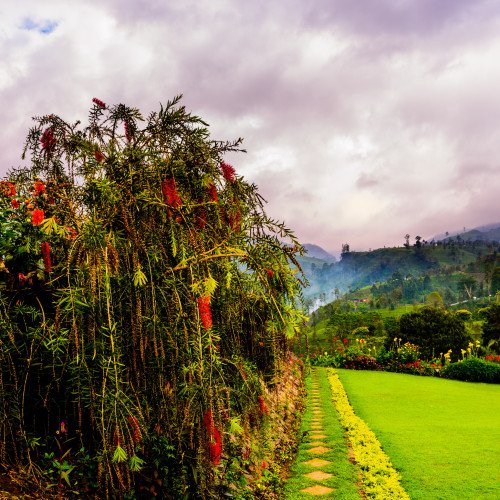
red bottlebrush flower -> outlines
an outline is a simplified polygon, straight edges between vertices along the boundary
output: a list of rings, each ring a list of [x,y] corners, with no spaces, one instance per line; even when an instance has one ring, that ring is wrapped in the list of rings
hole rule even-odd
[[[197,212],[196,219],[196,224],[199,229],[204,229],[206,225],[207,221],[207,216],[206,211],[204,207],[199,207]]]
[[[344,344],[348,344],[348,339],[346,338],[343,339]]]
[[[128,142],[130,142],[132,137],[131,135],[130,126],[127,120],[126,122],[125,120],[124,125],[124,129],[126,138]]]
[[[212,434],[213,426],[214,428],[213,414],[211,409],[208,409],[205,413],[203,418],[204,424],[208,434]]]
[[[221,436],[219,430],[214,426],[210,442],[210,454],[213,465],[219,465],[222,453],[222,447]]]
[[[44,265],[45,270],[48,274],[52,271],[52,267],[50,251],[50,246],[48,242],[43,242],[41,245],[42,257]]]
[[[11,203],[12,208],[16,209],[19,208],[19,204],[20,205],[18,200],[14,199],[13,200],[12,198]]]
[[[98,106],[102,108],[105,108],[106,106],[106,104],[101,100],[95,97],[92,100],[92,102],[96,104]]]
[[[47,128],[43,133],[40,140],[41,141],[42,149],[49,151],[55,146],[56,142],[56,140],[53,133],[53,129],[51,128]]]
[[[3,194],[4,196],[11,197],[15,195],[16,195],[16,189],[15,185],[11,182],[3,180],[4,181],[0,181],[0,194]]]
[[[269,415],[269,411],[264,399],[264,398],[262,395],[258,397],[259,406],[259,410],[260,416],[267,415]]]
[[[272,269],[266,269],[266,272],[268,276],[268,278],[272,279],[274,275],[274,273]]]
[[[210,296],[207,295],[197,298],[198,310],[201,322],[205,330],[209,330],[212,326],[212,318],[210,304]]]
[[[223,176],[224,177],[226,181],[233,183],[236,181],[235,172],[235,171],[234,167],[222,161],[220,166]]]
[[[97,150],[99,149],[95,150],[94,155],[95,158],[98,163],[101,163],[105,158],[104,154],[99,150]]]
[[[162,190],[164,202],[174,208],[179,208],[182,204],[182,200],[177,190],[175,180],[176,179],[170,178],[162,181]]]
[[[46,192],[46,187],[44,183],[42,181],[38,180],[34,182],[34,190],[33,192],[34,196],[38,196]]]
[[[222,453],[222,447],[221,436],[219,430],[215,426],[213,418],[213,414],[211,408],[205,412],[203,419],[205,427],[209,436],[210,442],[210,454],[211,460],[214,465],[219,465]]]
[[[214,184],[212,183],[211,183],[208,188],[208,193],[211,200],[215,202],[218,202],[218,193],[216,188]]]
[[[33,211],[32,216],[32,224],[34,225],[38,225],[42,223],[44,219],[44,211],[40,209],[35,208]]]
[[[131,415],[130,414],[127,418],[129,424],[131,428],[133,442],[136,444],[140,443],[142,436],[141,437],[141,432],[138,420],[135,416]]]

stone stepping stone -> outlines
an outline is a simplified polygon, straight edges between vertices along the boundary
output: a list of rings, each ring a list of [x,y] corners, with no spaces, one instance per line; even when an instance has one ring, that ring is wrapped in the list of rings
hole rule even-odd
[[[317,440],[318,439],[325,439],[328,437],[325,434],[313,432],[313,433],[310,434],[311,439]]]
[[[318,458],[315,458],[308,461],[304,462],[303,463],[310,466],[319,468],[324,466],[330,464],[330,461]]]
[[[326,486],[317,485],[315,486],[309,487],[302,490],[301,491],[301,492],[314,496],[320,496],[328,494],[334,491],[332,488],[324,487]]]
[[[306,450],[310,453],[317,454],[323,454],[328,452],[332,450],[331,449],[323,446],[316,446],[318,447],[311,448],[308,450]]]
[[[317,470],[304,475],[306,477],[312,480],[321,481],[323,481],[332,477],[333,475],[320,470]]]

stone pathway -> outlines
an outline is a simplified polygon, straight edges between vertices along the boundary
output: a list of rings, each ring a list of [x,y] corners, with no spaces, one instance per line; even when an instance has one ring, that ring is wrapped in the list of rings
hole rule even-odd
[[[324,408],[325,403],[329,405],[329,401],[325,402],[320,400],[319,385],[317,370],[312,371],[312,386],[311,395],[312,413],[313,417],[309,426],[309,437],[313,440],[307,444],[309,447],[307,451],[311,458],[303,463],[316,470],[303,475],[317,483],[301,490],[302,494],[314,496],[331,496],[335,489],[325,485],[326,481],[334,476],[324,470],[325,466],[329,465],[331,462],[320,457],[332,450],[327,441],[328,436],[325,432],[324,423],[324,411],[331,411],[331,408]]]
[[[361,500],[356,484],[358,478],[356,466],[349,459],[349,450],[344,430],[340,423],[339,416],[333,404],[332,395],[326,368],[313,367],[306,379],[307,395],[307,407],[303,416],[301,431],[303,435],[299,447],[297,458],[290,471],[292,476],[285,483],[284,494],[284,500],[311,500],[316,498],[325,499],[337,498],[344,500]]]

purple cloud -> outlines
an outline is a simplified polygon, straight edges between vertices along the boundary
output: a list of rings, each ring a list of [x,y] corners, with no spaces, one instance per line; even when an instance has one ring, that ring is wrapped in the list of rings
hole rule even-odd
[[[500,121],[500,103],[495,98],[500,82],[500,38],[496,32],[500,9],[495,3],[442,0],[364,2],[343,0],[308,2],[232,2],[221,0],[206,3],[117,0],[67,3],[59,0],[42,5],[32,0],[6,11],[5,26],[22,26],[26,19],[33,21],[23,29],[8,29],[0,40],[3,62],[0,72],[0,172],[19,164],[21,149],[33,115],[56,113],[71,121],[85,118],[93,95],[109,103],[125,102],[148,112],[179,93],[184,93],[184,105],[210,123],[211,134],[219,140],[243,136],[248,154],[229,154],[228,159],[249,181],[257,183],[268,202],[268,213],[292,227],[303,241],[312,241],[336,252],[346,240],[354,249],[400,244],[405,233],[427,235],[492,222],[498,217],[498,128]],[[49,36],[35,36],[47,25],[37,19],[58,19]]]

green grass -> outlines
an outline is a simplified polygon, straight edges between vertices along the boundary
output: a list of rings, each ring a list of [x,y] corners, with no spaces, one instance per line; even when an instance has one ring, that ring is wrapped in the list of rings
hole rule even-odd
[[[356,484],[358,478],[355,466],[349,462],[347,445],[344,436],[344,431],[341,427],[337,413],[333,405],[327,370],[323,369],[313,369],[312,373],[306,377],[306,386],[308,394],[308,403],[303,418],[301,429],[304,436],[300,445],[296,461],[291,469],[291,476],[286,483],[284,499],[289,500],[300,500],[310,497],[300,491],[303,489],[318,484],[318,481],[313,481],[303,475],[318,469],[302,463],[316,457],[306,451],[311,447],[307,444],[314,440],[309,435],[312,416],[311,392],[312,376],[316,377],[319,387],[319,396],[324,415],[322,419],[324,433],[327,437],[324,441],[326,446],[333,450],[318,457],[332,462],[320,469],[325,472],[332,473],[333,477],[319,483],[335,489],[335,498],[343,500],[359,500],[360,496],[357,491]]]
[[[422,377],[384,372],[337,370],[354,410],[375,433],[392,462],[402,476],[402,485],[413,499],[500,499],[500,385],[461,382],[428,377]]]

